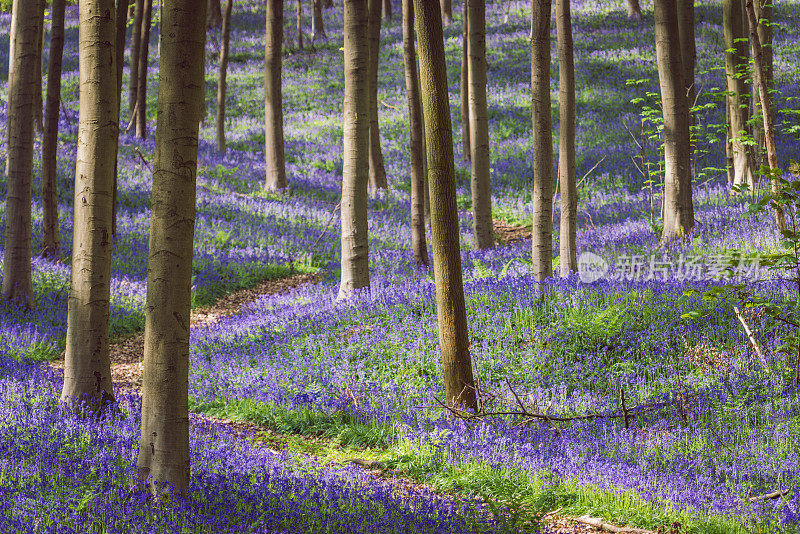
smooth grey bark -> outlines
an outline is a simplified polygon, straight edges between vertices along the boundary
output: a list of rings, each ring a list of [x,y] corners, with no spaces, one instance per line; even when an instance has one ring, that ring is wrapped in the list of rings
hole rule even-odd
[[[391,0],[382,0],[382,13],[383,19],[387,21],[391,21],[392,17],[392,9]]]
[[[694,226],[694,214],[692,194],[691,158],[689,128],[689,112],[683,73],[681,42],[679,35],[678,9],[677,0],[660,0],[654,4],[656,52],[664,125],[665,176],[664,181],[664,219],[661,240],[665,242],[684,237],[691,232]]]
[[[551,0],[532,0],[533,37],[531,41],[531,67],[534,183],[533,188],[532,263],[534,280],[540,281],[551,276],[553,272],[552,264],[553,246],[552,240],[553,226],[552,200],[553,194],[553,153],[550,92],[550,34]]]
[[[137,94],[139,79],[138,73],[141,39],[141,30],[144,13],[144,4],[145,0],[135,0],[133,24],[131,32],[131,45],[129,82],[128,103],[128,114],[132,117],[135,111],[137,100]]]
[[[218,77],[216,125],[216,140],[217,152],[223,155],[226,151],[225,126],[225,117],[226,107],[225,103],[226,95],[228,58],[229,54],[230,29],[233,0],[227,0],[222,22],[222,40],[220,54]]]
[[[574,49],[571,23],[570,0],[556,0],[556,17],[559,65],[559,107],[560,115],[558,176],[561,192],[560,237],[559,241],[560,253],[560,262],[559,269],[561,277],[567,277],[578,270],[576,246],[577,220],[577,199],[575,145],[575,92]]]
[[[31,214],[35,96],[36,83],[41,85],[41,80],[36,77],[37,43],[42,22],[39,2],[16,0],[13,6],[15,19],[11,36],[14,55],[8,59],[14,64],[11,68],[8,103],[8,151],[6,212],[2,292],[3,298],[31,309],[34,303],[31,274]]]
[[[697,91],[695,85],[696,49],[694,4],[694,0],[677,0],[678,18],[678,30],[680,39],[681,59],[683,70],[683,78],[689,113],[690,145],[690,154],[695,153],[695,144],[693,137],[695,119],[692,109],[695,104]]]
[[[324,23],[322,9],[322,0],[312,0],[312,6],[313,10],[312,21],[311,38],[313,43],[320,39],[324,40],[326,37],[326,33],[324,27]]]
[[[441,20],[442,18],[443,25],[449,25],[452,21],[452,0],[440,0]]]
[[[137,75],[138,75],[136,112],[136,136],[145,139],[147,136],[147,81],[149,54],[149,47],[150,33],[152,21],[152,6],[153,0],[145,0],[144,7],[141,30]]]
[[[641,18],[642,14],[640,5],[638,0],[626,0],[627,13],[628,19],[637,19]]]
[[[423,163],[423,125],[418,70],[416,58],[415,42],[414,13],[413,0],[403,0],[402,5],[403,41],[405,81],[409,112],[410,150],[411,185],[411,222],[412,248],[415,261],[418,266],[426,266],[430,264],[425,232],[425,171]]]
[[[754,185],[754,163],[752,151],[743,140],[751,134],[749,122],[750,117],[749,92],[746,83],[748,75],[750,53],[745,26],[746,22],[743,0],[723,0],[723,20],[726,75],[726,108],[728,115],[727,147],[730,151],[732,162],[732,185]]]
[[[221,9],[221,0],[208,0],[208,4],[207,23],[208,28],[218,28],[221,26],[223,17]]]
[[[303,16],[302,11],[302,0],[297,0],[296,5],[296,23],[297,41],[297,45],[299,50],[304,50],[303,31],[303,25],[302,20]]]
[[[54,260],[60,259],[60,241],[57,200],[57,158],[61,81],[64,35],[65,0],[53,0],[49,58],[48,59],[48,76],[43,140],[42,145],[42,193],[43,215],[43,235],[42,256]]]
[[[344,0],[344,60],[345,84],[343,124],[344,160],[341,206],[341,273],[338,300],[350,298],[354,290],[369,287],[370,282],[368,257],[369,253],[367,211],[367,194],[369,171],[369,138],[370,106],[368,76],[370,57],[369,30],[369,0]]]
[[[285,156],[282,97],[282,78],[283,16],[283,0],[267,0],[264,79],[265,83],[265,157],[266,168],[265,187],[267,191],[278,191],[285,190],[287,186],[285,166]]]
[[[468,72],[471,167],[471,189],[474,235],[474,245],[478,250],[494,247],[494,235],[491,202],[490,165],[490,154],[488,124],[486,48],[485,0],[466,0],[468,35]]]
[[[165,0],[161,11],[160,54],[151,219],[149,242],[144,351],[144,370],[142,394],[142,418],[137,467],[140,477],[156,496],[171,493],[186,494],[190,474],[188,392],[190,320],[190,293],[195,212],[199,120],[205,107],[205,89],[204,70],[207,3],[190,0]]]
[[[462,138],[462,145],[463,159],[469,162],[471,158],[470,139],[469,98],[468,69],[469,46],[468,29],[468,12],[465,1],[465,7],[463,17],[462,42],[462,50],[460,74],[460,96],[461,104],[460,108],[461,114]]]
[[[414,8],[418,17],[417,32],[420,66],[421,90],[425,120],[428,178],[430,192],[434,275],[436,286],[436,298],[438,333],[442,363],[446,405],[459,406],[472,410],[477,409],[477,399],[470,354],[463,287],[452,136],[441,14],[437,4],[428,0],[414,0]]]
[[[773,32],[772,28],[773,12],[773,0],[761,0],[754,2],[755,15],[758,22],[758,34],[762,50],[762,60],[763,70],[769,94],[771,94],[774,86],[773,49]],[[757,85],[752,83],[752,115],[754,119],[752,126],[752,131],[754,143],[754,156],[755,160],[754,167],[758,169],[769,164],[766,149],[766,144],[763,127],[763,119],[759,120],[761,113],[761,102]],[[771,121],[775,120],[775,111],[774,106],[769,109],[772,114]]]
[[[115,60],[117,80],[116,96],[117,108],[117,121],[119,122],[121,118],[124,54],[125,48],[126,34],[129,6],[128,0],[116,0],[116,8],[115,23],[116,31]],[[115,161],[115,169],[112,204],[112,241],[115,242],[117,238],[117,212],[118,190],[118,162]]]
[[[376,194],[378,189],[387,189],[387,179],[381,147],[378,114],[377,83],[378,77],[380,50],[381,13],[381,0],[369,0],[369,22],[368,27],[370,60],[368,67],[368,77],[370,116],[369,172],[369,190],[372,195]]]
[[[43,64],[44,28],[45,11],[47,4],[46,0],[39,0],[40,6],[40,19],[42,22],[39,27],[39,34],[37,40],[37,46],[36,76],[39,81],[35,88],[34,121],[35,128],[39,132],[44,132],[43,115],[43,96],[42,92]]]

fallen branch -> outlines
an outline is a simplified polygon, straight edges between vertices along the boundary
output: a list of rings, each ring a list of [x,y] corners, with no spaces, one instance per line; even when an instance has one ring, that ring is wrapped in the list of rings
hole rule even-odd
[[[144,156],[141,151],[138,147],[134,147],[134,149],[136,153],[144,164],[152,171],[152,167],[151,166]]]
[[[397,110],[399,109],[395,106],[387,103],[383,100],[381,98],[380,103],[382,104],[388,108],[395,110]]]
[[[594,527],[605,531],[617,533],[634,534],[656,534],[652,531],[633,527],[619,527],[609,523],[607,523],[601,519],[588,516],[588,515],[573,518],[574,521]]]
[[[751,345],[756,353],[765,371],[771,374],[771,370],[769,367],[764,354],[758,342],[738,307],[734,306],[733,308],[736,315],[743,327],[747,335]]]
[[[777,499],[792,492],[792,489],[786,489],[782,490],[779,490],[769,493],[762,495],[751,497],[748,500],[751,502],[757,502],[763,500]]]

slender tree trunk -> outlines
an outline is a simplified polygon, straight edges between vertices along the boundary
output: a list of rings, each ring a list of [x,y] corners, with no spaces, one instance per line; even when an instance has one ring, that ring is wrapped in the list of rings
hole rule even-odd
[[[726,169],[729,188],[734,185],[734,160],[732,147],[730,142],[726,142]],[[730,140],[734,137],[732,132],[731,123],[732,110],[730,108],[730,99],[726,97],[725,109],[726,113],[726,141]]]
[[[681,58],[683,69],[683,77],[689,115],[690,143],[690,154],[693,155],[695,151],[695,145],[693,132],[695,121],[694,115],[691,110],[694,106],[696,98],[695,76],[696,54],[694,0],[677,0],[679,34],[680,38]]]
[[[164,0],[162,11],[157,117],[153,179],[153,195],[149,248],[146,308],[141,433],[137,466],[141,479],[149,482],[152,491],[157,495],[170,492],[186,493],[190,473],[189,440],[188,391],[190,296],[195,209],[199,119],[205,106],[204,66],[206,23],[206,3],[192,0]]]
[[[13,63],[9,93],[8,124],[9,146],[5,233],[2,292],[4,298],[29,308],[33,307],[33,295],[31,275],[31,213],[35,100],[35,88],[37,83],[41,86],[41,79],[36,79],[37,42],[42,22],[39,3],[17,0],[14,4],[16,19],[12,36],[14,53],[10,59]]]
[[[443,25],[449,25],[452,21],[452,0],[440,0],[441,20],[442,18]]]
[[[324,27],[322,8],[322,0],[313,0],[312,32],[312,43],[316,42],[319,39],[324,40],[326,37],[326,33]]]
[[[137,101],[136,106],[136,136],[145,139],[147,136],[147,82],[150,32],[152,20],[152,6],[153,0],[145,0],[142,24],[141,28],[139,64],[138,69]]]
[[[40,4],[40,18],[42,22],[39,27],[39,34],[37,40],[37,56],[36,67],[37,71],[36,75],[39,82],[35,89],[35,126],[38,132],[44,132],[43,117],[43,95],[42,93],[43,63],[44,21],[47,2],[44,0],[39,0]]]
[[[225,110],[227,68],[229,52],[230,29],[233,0],[227,0],[222,23],[222,38],[219,65],[217,97],[216,134],[217,151],[221,154],[226,153],[225,124]]]
[[[381,14],[381,5],[380,0],[369,0],[369,47],[370,59],[368,67],[368,77],[370,116],[369,170],[369,190],[372,194],[376,194],[378,189],[387,189],[387,180],[381,148],[378,118],[378,102],[377,97],[380,48]]]
[[[387,21],[391,21],[392,17],[392,9],[391,0],[382,0],[382,13],[383,19]]]
[[[222,25],[221,0],[208,0],[208,5],[207,24],[208,28],[218,28]]]
[[[297,38],[297,42],[298,50],[303,50],[304,48],[303,36],[302,11],[302,0],[297,0],[296,7],[296,22]]]
[[[773,72],[773,32],[771,24],[773,17],[773,0],[761,0],[753,3],[758,24],[758,33],[762,48],[762,61],[765,79],[770,95],[774,87]],[[766,155],[766,145],[762,120],[757,120],[752,124],[752,131],[754,143],[753,151],[754,155],[754,167],[758,169],[769,164]],[[761,103],[757,84],[752,85],[752,115],[757,119],[761,114]],[[774,106],[771,110],[773,124],[775,111]]]
[[[726,106],[729,116],[729,131],[727,142],[732,158],[732,184],[737,185],[746,184],[752,187],[754,183],[752,153],[742,139],[750,134],[750,111],[748,99],[749,94],[746,84],[750,56],[745,25],[744,0],[723,0],[723,20],[727,91],[726,96]]]
[[[494,247],[494,234],[491,207],[490,161],[490,153],[488,127],[488,114],[486,90],[487,79],[486,72],[485,11],[485,0],[466,0],[468,28],[468,72],[471,163],[471,186],[475,248],[482,249]]]
[[[664,224],[662,234],[662,241],[667,242],[675,238],[682,237],[692,231],[694,224],[694,216],[692,196],[691,161],[689,129],[689,112],[683,77],[683,68],[678,26],[679,15],[676,0],[661,0],[654,4],[656,52],[663,112],[664,126],[665,173]]]
[[[112,196],[117,150],[118,129],[117,82],[115,59],[116,49],[116,21],[114,0],[81,0],[80,6],[79,46],[80,72],[79,144],[76,162],[72,270],[68,307],[64,378],[61,400],[71,405],[86,400],[92,412],[97,412],[114,399],[110,369],[109,346],[111,256]]]
[[[570,0],[557,0],[557,24],[559,67],[559,107],[560,113],[558,174],[561,192],[560,239],[560,275],[567,278],[571,272],[577,272],[576,234],[577,230],[577,201],[575,147],[575,95],[574,50],[571,23]]]
[[[627,15],[629,19],[637,19],[641,18],[642,14],[640,5],[638,0],[626,0],[627,11]]]
[[[124,54],[125,50],[126,34],[129,6],[128,0],[116,0],[116,44],[115,51],[117,83],[116,95],[117,99],[117,123],[121,118]],[[115,168],[112,201],[112,242],[116,242],[117,236],[117,210],[118,188],[118,162],[115,160]]]
[[[762,108],[762,115],[768,166],[770,170],[770,180],[773,193],[777,193],[779,189],[779,173],[778,160],[773,127],[771,104],[768,82],[765,71],[761,40],[758,31],[758,21],[756,17],[753,0],[746,0],[746,10],[749,23],[750,43],[752,47],[754,68],[754,83],[758,88],[759,96]],[[786,230],[785,214],[782,206],[773,202],[776,224],[780,231]]]
[[[131,35],[130,71],[128,101],[128,109],[130,117],[134,114],[137,101],[137,94],[139,79],[138,71],[141,41],[141,34],[142,22],[144,15],[144,4],[145,0],[135,0],[134,19]]]
[[[334,7],[334,3],[333,0],[323,0],[323,8],[327,9],[332,8]]]
[[[57,261],[60,257],[60,240],[57,202],[58,198],[57,185],[57,155],[62,63],[64,40],[64,24],[65,0],[53,0],[46,104],[44,132],[42,144],[42,193],[43,215],[43,239],[42,256]]]
[[[12,13],[9,37],[9,48],[8,79],[8,97],[7,108],[9,111],[9,119],[10,117],[10,110],[12,106],[11,97],[11,89],[13,81],[13,72],[15,52],[15,38],[17,23],[18,8],[16,4],[20,0],[12,0]],[[6,147],[7,145],[5,168],[6,178],[9,174],[10,164],[10,148],[11,144],[10,137],[10,127],[6,129]]]
[[[534,23],[531,58],[533,143],[534,147],[533,162],[534,170],[532,252],[534,279],[540,281],[551,276],[553,272],[552,265],[553,246],[552,242],[553,224],[552,202],[553,192],[553,156],[550,87],[550,36],[551,0],[532,0],[532,19]]]
[[[344,59],[345,81],[344,114],[344,162],[341,207],[341,277],[338,299],[348,299],[356,289],[370,287],[368,256],[369,252],[367,214],[367,191],[369,171],[369,130],[370,116],[369,73],[370,55],[369,32],[369,9],[368,0],[344,0]]]
[[[421,89],[425,119],[425,136],[427,140],[428,179],[431,197],[432,242],[439,340],[445,390],[445,402],[449,405],[477,409],[477,401],[469,348],[461,264],[455,176],[448,91],[441,14],[436,4],[427,0],[414,0],[414,7],[419,20],[417,31],[421,69]]]
[[[404,66],[406,90],[409,109],[410,148],[411,170],[411,219],[412,247],[415,261],[418,266],[429,266],[429,259],[425,231],[425,179],[422,148],[423,129],[420,91],[414,39],[414,13],[413,0],[402,0]]]
[[[285,166],[285,157],[282,98],[282,80],[283,12],[283,0],[267,0],[265,54],[265,151],[266,171],[265,188],[269,191],[276,191],[285,190],[287,186]]]
[[[462,45],[462,51],[460,75],[461,116],[462,134],[462,150],[464,160],[469,162],[471,158],[470,136],[469,97],[468,68],[469,48],[468,23],[468,11],[465,7],[463,18]]]

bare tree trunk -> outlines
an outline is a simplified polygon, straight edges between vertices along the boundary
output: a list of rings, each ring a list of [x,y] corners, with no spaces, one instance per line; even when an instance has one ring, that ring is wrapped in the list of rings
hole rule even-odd
[[[116,93],[117,101],[117,123],[121,118],[123,76],[124,56],[129,5],[128,0],[116,0],[116,22],[115,26],[116,36],[116,42],[115,51],[117,83]],[[117,210],[118,188],[118,162],[115,160],[115,168],[112,201],[112,242],[116,242],[117,236]]]
[[[369,173],[369,192],[374,195],[378,189],[387,189],[387,180],[381,148],[378,118],[377,85],[380,51],[381,5],[380,0],[369,0],[369,35],[370,59],[368,67],[368,77],[370,116]]]
[[[226,153],[225,124],[225,110],[227,68],[229,52],[230,29],[233,0],[227,0],[222,23],[222,38],[219,65],[217,97],[216,134],[217,151],[221,154]]]
[[[304,48],[303,36],[302,11],[302,0],[297,0],[296,7],[296,22],[297,38],[297,42],[298,50],[303,50]]]
[[[570,271],[577,272],[576,234],[577,230],[577,200],[575,146],[575,95],[574,50],[571,23],[570,0],[557,0],[557,24],[559,67],[559,105],[560,115],[558,176],[561,190],[560,244],[560,276],[566,277],[570,276]]]
[[[773,0],[761,0],[754,3],[755,14],[758,21],[758,33],[762,48],[762,61],[766,83],[770,94],[774,88],[773,63],[773,32],[771,24],[773,19]],[[754,168],[758,169],[769,164],[766,155],[766,145],[762,119],[755,122],[752,126],[752,131],[754,143],[753,151],[754,155]],[[757,84],[752,85],[752,116],[757,119],[761,113],[761,103]],[[774,106],[771,110],[773,124],[775,111]]]
[[[391,21],[392,17],[392,9],[391,0],[382,0],[382,13],[383,19],[387,21]]]
[[[694,154],[695,146],[693,133],[695,121],[694,115],[691,110],[694,106],[696,98],[695,76],[696,54],[694,0],[677,0],[679,34],[680,38],[681,58],[683,69],[683,77],[689,115],[690,143],[690,157]]]
[[[322,8],[322,0],[313,0],[312,32],[312,43],[316,42],[317,39],[322,39],[323,41],[326,37],[326,33],[324,27]]]
[[[461,264],[452,137],[441,13],[435,3],[425,0],[414,0],[414,6],[419,19],[417,31],[421,69],[421,89],[425,119],[425,135],[427,142],[428,179],[431,197],[432,243],[439,339],[445,390],[445,402],[449,405],[477,409],[477,401],[469,348]]]
[[[139,62],[138,69],[137,101],[136,106],[136,136],[145,139],[147,136],[147,82],[150,32],[152,20],[152,6],[153,0],[145,0],[141,30]]]
[[[442,19],[444,25],[449,25],[452,21],[452,0],[440,0],[441,19]]]
[[[661,238],[664,243],[686,235],[694,228],[694,215],[692,197],[691,160],[689,130],[689,112],[683,77],[683,70],[678,24],[679,15],[676,0],[661,0],[654,3],[656,51],[664,121],[665,171],[664,224]]]
[[[65,0],[53,0],[46,104],[44,132],[42,144],[42,193],[43,215],[43,239],[42,256],[57,261],[60,257],[60,240],[57,202],[58,198],[57,183],[57,156],[62,63],[64,40],[64,24]]]
[[[80,82],[79,139],[76,162],[72,270],[69,296],[64,377],[61,401],[70,405],[86,401],[91,412],[97,412],[114,399],[111,377],[109,351],[112,201],[118,137],[118,121],[116,61],[116,17],[114,0],[82,0],[80,4],[79,48],[81,78]]]
[[[485,0],[466,0],[468,28],[468,71],[471,162],[471,189],[474,231],[474,247],[480,249],[494,247],[494,233],[491,206],[490,156],[486,86]]]
[[[409,111],[411,180],[411,221],[412,247],[415,261],[418,266],[426,266],[430,263],[428,253],[425,231],[425,178],[422,148],[423,129],[420,91],[414,39],[414,9],[412,0],[403,0],[402,5],[404,68],[406,89]]]
[[[768,164],[770,171],[770,180],[773,193],[777,193],[779,189],[779,173],[778,160],[772,119],[771,100],[764,64],[761,40],[758,31],[758,21],[756,17],[753,0],[746,0],[746,10],[749,23],[750,43],[752,47],[754,68],[754,84],[757,85],[762,108],[763,125]],[[775,214],[776,225],[780,231],[786,230],[785,214],[782,206],[773,202]]]
[[[265,54],[265,151],[266,171],[265,188],[269,191],[275,191],[286,190],[287,184],[285,165],[285,153],[283,123],[282,94],[282,79],[283,13],[283,0],[267,0]]]
[[[744,0],[723,0],[723,19],[727,93],[726,94],[726,108],[729,113],[729,134],[726,141],[732,155],[732,185],[746,184],[752,187],[754,183],[752,152],[742,139],[750,133],[749,119],[750,115],[746,82],[750,57],[745,26]]]
[[[208,5],[207,24],[208,28],[219,28],[222,23],[221,2],[220,0],[208,0]]]
[[[11,89],[13,82],[13,72],[15,52],[15,38],[17,23],[17,17],[19,10],[16,4],[20,0],[12,0],[12,13],[9,38],[9,56],[7,85],[8,89],[8,97],[7,108],[9,112],[8,116],[10,120],[10,110],[12,106],[11,97]],[[11,144],[10,137],[10,125],[6,130],[6,147],[7,145],[5,168],[6,178],[9,174],[10,164],[10,148]]]
[[[637,19],[641,18],[642,14],[640,5],[638,0],[626,0],[627,11],[627,15],[629,19]]]
[[[369,287],[369,251],[367,213],[367,193],[369,170],[370,87],[369,82],[370,47],[369,38],[369,9],[368,0],[344,0],[344,54],[345,86],[344,111],[344,162],[341,207],[341,276],[338,299],[350,298],[354,290]]]
[[[37,54],[36,67],[37,71],[36,75],[39,82],[36,87],[34,108],[35,118],[35,126],[38,132],[44,132],[43,117],[43,96],[42,92],[43,64],[44,23],[46,6],[47,4],[46,0],[39,0],[40,4],[40,18],[42,22],[39,27],[40,31],[37,40]]]
[[[533,273],[535,280],[540,281],[551,276],[553,272],[552,264],[553,246],[552,242],[553,224],[552,202],[553,192],[553,156],[550,91],[550,34],[551,0],[532,0],[532,19],[534,23],[534,33],[532,41],[532,71],[532,113],[534,153],[533,157],[534,175],[532,244]]]
[[[153,179],[153,189],[148,263],[141,432],[137,465],[141,479],[148,481],[153,494],[186,493],[190,474],[188,396],[190,292],[195,211],[199,119],[205,106],[204,64],[206,24],[206,3],[192,0],[165,0],[162,9],[161,34],[156,134]]]
[[[730,142],[726,142],[726,164],[727,178],[729,187],[734,186],[734,160],[732,148]],[[725,107],[726,115],[726,141],[727,141],[733,138],[731,123],[732,110],[730,108],[730,99],[726,97],[726,103]]]
[[[8,172],[2,292],[4,298],[29,308],[33,307],[33,293],[31,275],[31,214],[35,96],[36,83],[41,84],[41,79],[36,79],[36,47],[42,21],[39,2],[17,0],[13,3],[17,21],[12,35],[14,54],[9,60],[14,62],[9,86],[8,129],[9,141]]]
[[[470,137],[469,98],[468,69],[469,46],[468,29],[468,11],[465,6],[463,18],[462,45],[462,53],[460,75],[461,116],[462,136],[462,150],[464,160],[469,162],[471,158]]]
[[[129,82],[128,109],[129,115],[132,117],[135,111],[137,100],[137,94],[139,79],[138,71],[141,42],[141,32],[142,22],[144,15],[144,4],[145,0],[135,0],[134,19],[131,35],[130,74]]]

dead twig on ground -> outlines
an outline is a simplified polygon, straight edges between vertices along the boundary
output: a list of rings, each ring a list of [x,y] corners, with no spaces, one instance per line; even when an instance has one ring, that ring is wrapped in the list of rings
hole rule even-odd
[[[756,338],[738,307],[734,306],[733,309],[736,315],[743,327],[752,347],[757,355],[764,370],[771,374],[771,370],[768,364],[764,354]]]
[[[792,489],[785,489],[783,490],[779,490],[769,493],[762,495],[751,497],[748,500],[751,502],[759,502],[757,501],[776,499],[788,494],[792,492]]]
[[[655,534],[655,532],[648,530],[632,527],[620,527],[606,522],[599,518],[596,518],[585,515],[578,517],[572,519],[577,522],[591,526],[605,531],[617,533],[634,534]]]

